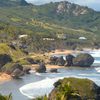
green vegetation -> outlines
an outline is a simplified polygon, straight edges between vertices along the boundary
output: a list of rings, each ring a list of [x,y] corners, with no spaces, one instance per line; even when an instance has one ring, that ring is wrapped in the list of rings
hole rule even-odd
[[[56,95],[58,95],[56,99],[57,100],[61,100],[59,99],[64,100],[69,100],[70,96],[72,98],[79,97],[80,97],[80,96],[77,91],[78,90],[74,90],[70,84],[70,82],[69,82],[65,84],[61,84],[59,87],[59,91],[62,91]]]
[[[0,100],[12,100],[12,95],[11,94],[7,96],[4,96],[0,94]]]
[[[90,100],[88,99],[92,100],[96,100],[97,97],[98,99],[98,94],[96,92],[99,87],[94,83],[91,81],[87,79],[70,78],[65,78],[62,80],[60,80],[54,84],[55,88],[50,94],[50,100],[85,100],[83,99]]]
[[[17,0],[13,1],[7,0],[0,0],[0,42],[9,43],[9,42],[13,42],[22,43],[27,46],[27,50],[36,52],[38,51],[42,51],[46,52],[57,48],[68,48],[70,47],[71,49],[76,46],[77,48],[88,47],[95,47],[95,46],[99,47],[100,27],[99,25],[100,21],[100,13],[86,7],[81,6],[65,2],[61,5],[64,6],[64,11],[63,8],[61,13],[57,13],[58,7],[61,3],[62,2],[51,3],[39,6],[32,5],[24,2],[26,1],[24,0]],[[28,36],[27,40],[19,40],[18,36],[22,34],[28,34]],[[63,40],[58,38],[57,35],[60,34],[64,34],[66,35],[66,39]],[[52,38],[55,40],[53,41],[43,41],[43,38]],[[84,41],[80,40],[79,40],[79,37],[85,37],[88,39]],[[70,6],[69,10],[68,8],[67,4],[71,5]]]
[[[55,83],[54,84],[55,87],[51,92],[48,97],[46,96],[37,98],[34,100],[99,100],[99,94],[97,92],[99,88],[94,82],[88,79],[71,78],[70,78],[66,78],[62,79],[58,81]]]
[[[34,99],[36,100],[48,100],[48,98],[45,94],[45,96]]]
[[[13,60],[14,61],[18,60],[19,58],[19,60],[25,57],[25,55],[20,49],[16,47],[16,49],[11,48],[7,43],[0,43],[0,54],[7,54],[11,56]]]

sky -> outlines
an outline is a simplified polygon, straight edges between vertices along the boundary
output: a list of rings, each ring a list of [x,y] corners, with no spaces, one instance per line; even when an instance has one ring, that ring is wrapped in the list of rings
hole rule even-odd
[[[100,0],[27,0],[25,1],[30,2],[37,5],[48,3],[52,1],[53,2],[63,1],[67,1],[75,3],[80,5],[87,6],[90,8],[91,8],[97,11],[100,11]]]

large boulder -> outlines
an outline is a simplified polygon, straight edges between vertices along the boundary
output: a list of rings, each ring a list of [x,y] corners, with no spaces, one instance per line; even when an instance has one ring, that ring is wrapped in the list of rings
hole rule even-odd
[[[34,59],[30,58],[26,58],[27,61],[31,64],[37,64],[37,63]]]
[[[65,59],[64,61],[63,56],[62,56],[58,58],[57,61],[57,65],[60,66],[64,66],[65,64]]]
[[[49,70],[51,71],[49,72],[53,73],[57,73],[58,72],[56,68],[53,68]]]
[[[17,68],[17,69],[14,70],[11,75],[14,79],[18,79],[19,78],[23,75],[24,75],[24,72]]]
[[[72,66],[73,64],[73,59],[76,58],[72,55],[70,54],[66,56],[66,62],[65,66]]]
[[[25,67],[24,66],[23,71],[25,74],[30,74],[31,68],[29,67]]]
[[[7,73],[8,74],[12,74],[15,69],[19,69],[19,70],[23,71],[23,66],[18,63],[7,63],[4,67],[3,65],[2,71]]]
[[[0,69],[7,63],[12,61],[12,57],[11,59],[10,55],[4,54],[0,54]]]
[[[85,67],[89,67],[93,64],[94,60],[94,58],[89,54],[79,54],[78,56],[73,59],[73,65],[76,66]]]
[[[57,61],[58,57],[54,56],[55,57],[50,57],[50,64],[56,65],[57,63]]]
[[[43,73],[47,72],[46,71],[46,67],[44,63],[42,62],[39,64],[40,65],[35,68],[36,72]]]
[[[55,83],[54,86],[55,87],[49,95],[49,96],[48,100],[100,100],[100,87],[98,86],[92,81],[88,79],[71,78],[70,78],[67,78],[60,80]]]

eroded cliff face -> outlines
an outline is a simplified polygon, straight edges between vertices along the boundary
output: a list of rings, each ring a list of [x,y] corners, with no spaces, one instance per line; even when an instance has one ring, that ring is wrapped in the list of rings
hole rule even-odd
[[[78,5],[73,4],[65,1],[61,2],[60,2],[57,7],[57,11],[56,9],[57,14],[65,13],[72,14],[75,16],[83,15],[88,13],[88,9],[84,8],[86,7],[81,7]]]

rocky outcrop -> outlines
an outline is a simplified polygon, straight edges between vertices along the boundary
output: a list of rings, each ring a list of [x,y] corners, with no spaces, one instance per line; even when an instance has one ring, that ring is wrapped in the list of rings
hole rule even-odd
[[[44,63],[42,62],[39,64],[40,65],[35,68],[36,72],[43,73],[47,72],[46,71],[46,67]]]
[[[14,79],[18,79],[19,78],[23,75],[24,75],[24,72],[17,68],[17,69],[14,70],[11,74],[11,75]]]
[[[11,59],[10,55],[4,54],[0,54],[0,69],[7,63],[12,61],[12,57]]]
[[[50,57],[50,64],[56,65],[57,63],[57,61],[58,57],[54,56],[55,57]]]
[[[31,58],[26,58],[27,61],[31,64],[38,64],[38,62]]]
[[[3,71],[1,72],[5,72],[10,75],[14,78],[16,79],[21,77],[22,75],[26,74],[30,74],[30,72],[31,68],[27,66],[22,66],[22,65],[18,63],[15,63],[11,62],[13,63],[8,63],[4,66],[3,67],[1,70]]]
[[[25,67],[24,69],[23,67],[23,72],[26,74],[30,74],[31,68],[27,67]]]
[[[23,71],[23,66],[18,63],[7,63],[4,67],[3,65],[2,71],[7,73],[8,74],[12,74],[14,70],[18,69],[22,71]]]
[[[94,60],[94,58],[89,54],[79,54],[78,56],[73,59],[73,66],[87,67],[89,67],[93,64]]]
[[[49,72],[53,73],[57,73],[58,72],[56,68],[53,68],[49,70],[51,71]]]
[[[71,78],[70,78],[65,78],[65,79],[57,81],[54,85],[55,87],[49,95],[49,96],[48,100],[99,100],[100,96],[100,87],[98,86],[92,81],[88,79]]]
[[[63,56],[62,56],[58,58],[57,61],[57,65],[62,66],[66,65],[65,64],[65,59],[64,61]]]
[[[65,66],[73,66],[73,59],[76,58],[72,55],[70,54],[66,56],[66,62]]]
[[[57,14],[67,14],[65,13],[70,14],[71,14],[75,16],[83,15],[88,13],[88,10],[84,7],[82,7],[78,5],[76,5],[66,1],[63,1],[59,3],[57,7],[57,11],[56,9]]]

